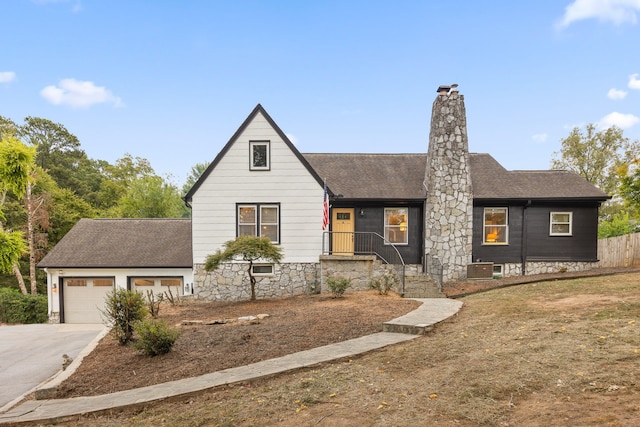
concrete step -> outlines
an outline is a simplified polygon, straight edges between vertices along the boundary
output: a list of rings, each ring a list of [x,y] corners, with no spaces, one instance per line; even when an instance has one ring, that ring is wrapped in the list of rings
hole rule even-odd
[[[424,274],[417,275],[405,276],[404,297],[409,298],[443,298],[447,296],[444,293],[440,291],[436,282],[430,277]]]

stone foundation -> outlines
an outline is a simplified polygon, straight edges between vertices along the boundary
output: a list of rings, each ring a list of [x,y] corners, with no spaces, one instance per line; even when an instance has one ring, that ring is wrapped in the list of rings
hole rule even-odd
[[[224,263],[217,270],[210,272],[204,271],[204,264],[195,264],[194,269],[194,291],[193,298],[197,300],[212,301],[230,301],[249,300],[251,295],[250,282],[247,271],[248,263]],[[312,293],[317,293],[319,289],[319,263],[284,263],[274,265],[274,274],[266,276],[256,276],[256,281],[255,291],[257,299],[279,298]]]
[[[590,270],[598,267],[599,263],[596,261],[592,262],[528,262],[526,265],[526,275],[545,274],[567,272],[573,272]],[[512,263],[510,264],[504,264],[503,271],[503,277],[517,276],[522,275],[522,263]]]
[[[399,292],[401,270],[400,272],[395,270],[402,267],[384,264],[374,255],[339,256],[331,255],[324,255],[320,257],[321,265],[321,285],[320,289],[322,293],[330,293],[331,291],[326,283],[327,278],[334,277],[342,277],[350,280],[351,284],[347,291],[368,290],[370,289],[371,280],[389,273],[393,274],[398,282],[393,289]]]

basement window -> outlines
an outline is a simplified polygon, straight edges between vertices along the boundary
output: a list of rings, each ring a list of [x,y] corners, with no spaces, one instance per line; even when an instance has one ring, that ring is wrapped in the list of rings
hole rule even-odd
[[[504,271],[504,265],[498,264],[493,264],[493,275],[492,275],[494,279],[498,279],[503,277]]]
[[[273,276],[274,272],[274,269],[272,264],[256,264],[252,265],[252,275],[257,276]]]

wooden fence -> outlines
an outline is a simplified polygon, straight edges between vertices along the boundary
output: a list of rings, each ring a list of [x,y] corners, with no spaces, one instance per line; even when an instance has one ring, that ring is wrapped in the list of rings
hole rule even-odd
[[[598,240],[598,257],[600,261],[599,267],[640,267],[640,233],[635,233],[626,235]]]

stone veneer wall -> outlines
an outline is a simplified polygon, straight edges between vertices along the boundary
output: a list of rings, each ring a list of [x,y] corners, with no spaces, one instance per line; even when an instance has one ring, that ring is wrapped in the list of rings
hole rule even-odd
[[[425,210],[425,253],[430,257],[439,259],[443,266],[443,282],[466,278],[467,265],[471,262],[473,221],[473,198],[470,171],[464,97],[456,91],[449,93],[445,91],[439,94],[433,104],[425,178],[425,184],[427,188],[427,196]]]
[[[321,281],[321,293],[327,293],[331,292],[326,283],[327,278],[334,277],[341,277],[350,279],[351,283],[348,291],[362,290],[366,290],[370,289],[370,283],[371,279],[381,276],[389,272],[393,272],[398,277],[394,266],[385,264],[378,260],[375,255],[362,255],[346,256],[320,255]]]
[[[526,267],[526,275],[543,274],[566,272],[573,272],[584,271],[594,269],[599,267],[599,263],[597,260],[593,262],[527,262]],[[503,277],[518,276],[522,275],[522,263],[511,263],[509,264],[504,264],[503,271]]]
[[[229,301],[248,300],[250,296],[250,283],[247,271],[248,263],[224,263],[216,270],[212,272],[204,271],[204,264],[195,264],[194,269],[194,298],[199,300],[214,301]],[[270,276],[256,276],[257,280],[255,290],[257,299],[276,298],[315,293],[319,290],[319,263],[284,263],[274,265],[274,274]]]

